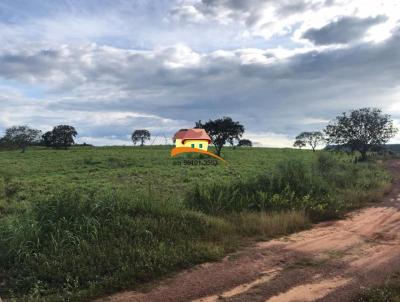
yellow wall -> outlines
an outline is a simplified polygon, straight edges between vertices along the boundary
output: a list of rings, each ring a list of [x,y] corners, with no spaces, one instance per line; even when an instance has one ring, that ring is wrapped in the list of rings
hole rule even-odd
[[[208,147],[208,141],[206,140],[185,140],[183,146],[180,139],[180,143],[179,141],[181,148],[182,146],[186,147],[192,147],[192,144],[194,144],[194,148],[195,148],[201,149],[207,151]],[[202,144],[202,148],[200,148],[199,144]],[[176,144],[176,147],[179,147],[178,144]],[[177,141],[179,140],[176,140],[176,143],[179,143]]]
[[[176,139],[175,142],[176,147],[183,147],[184,145],[182,143],[182,139]]]

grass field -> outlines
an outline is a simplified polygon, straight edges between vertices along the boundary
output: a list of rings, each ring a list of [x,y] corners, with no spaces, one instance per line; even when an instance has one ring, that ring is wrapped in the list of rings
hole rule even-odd
[[[81,147],[68,150],[34,149],[28,150],[26,154],[17,151],[0,153],[0,173],[8,179],[5,198],[21,201],[29,199],[35,193],[45,193],[59,186],[68,186],[98,189],[106,187],[123,187],[139,191],[146,191],[151,190],[153,194],[175,198],[181,198],[194,184],[218,182],[238,178],[246,178],[267,171],[279,160],[291,158],[297,158],[303,160],[312,160],[312,152],[307,151],[301,152],[290,149],[267,149],[255,148],[250,150],[245,148],[233,150],[228,149],[223,153],[228,165],[221,164],[217,166],[179,166],[173,164],[175,160],[170,157],[170,147],[145,147],[141,148],[123,147],[105,147],[99,148]]]
[[[207,166],[194,166],[176,165],[181,159],[170,159],[170,147],[76,147],[69,150],[30,149],[25,153],[14,151],[0,151],[0,261],[1,295],[29,301],[52,301],[81,300],[108,292],[136,286],[181,268],[222,257],[245,238],[269,238],[294,232],[310,225],[310,221],[336,217],[347,211],[379,196],[390,182],[390,178],[381,166],[375,163],[354,164],[351,156],[287,149],[246,148],[224,149],[223,156],[229,163]]]
[[[170,147],[143,147],[139,148],[125,147],[80,147],[67,150],[38,149],[31,149],[26,154],[15,151],[11,152],[1,152],[0,163],[3,171],[19,177],[17,178],[29,187],[33,184],[42,186],[44,182],[46,185],[56,184],[64,180],[74,184],[96,185],[100,183],[118,185],[153,185],[159,189],[168,190],[168,193],[178,192],[178,190],[198,181],[214,181],[216,177],[230,178],[236,175],[248,176],[269,167],[279,159],[292,158],[312,158],[312,152],[300,152],[290,149],[264,149],[258,148],[250,149],[226,149],[224,156],[229,164],[215,167],[181,167],[173,164],[174,160],[170,156]],[[161,180],[162,184],[154,181]]]

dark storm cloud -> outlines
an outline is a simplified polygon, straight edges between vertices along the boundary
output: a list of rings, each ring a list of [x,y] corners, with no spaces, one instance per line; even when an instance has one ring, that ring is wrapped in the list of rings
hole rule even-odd
[[[386,21],[388,18],[382,15],[381,16],[365,18],[349,17],[343,17],[318,29],[313,28],[309,29],[303,34],[303,38],[307,39],[318,45],[341,44],[346,44],[361,39],[370,27]]]

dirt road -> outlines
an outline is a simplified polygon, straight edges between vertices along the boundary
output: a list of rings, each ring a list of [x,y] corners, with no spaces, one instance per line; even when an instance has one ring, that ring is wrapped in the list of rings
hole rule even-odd
[[[181,273],[159,284],[146,293],[132,292],[124,292],[99,300],[117,302],[129,301],[138,302],[148,301],[163,302],[193,301],[197,302],[228,301],[270,302],[307,301],[347,301],[364,288],[383,283],[391,272],[400,271],[400,161],[392,161],[388,164],[396,179],[390,194],[380,203],[353,213],[343,220],[318,224],[314,228],[279,239],[260,243],[227,257],[223,261],[201,265]]]

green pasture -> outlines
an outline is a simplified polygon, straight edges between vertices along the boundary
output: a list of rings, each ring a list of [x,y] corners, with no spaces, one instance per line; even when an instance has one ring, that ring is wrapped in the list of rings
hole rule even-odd
[[[0,151],[0,284],[0,296],[14,301],[83,301],[120,290],[138,288],[154,280],[199,263],[218,260],[244,243],[286,235],[307,228],[315,221],[339,217],[347,211],[379,198],[387,189],[391,179],[380,162],[355,163],[354,157],[345,154],[320,151],[262,148],[224,148],[222,155],[226,161],[213,165],[185,165],[185,162],[208,160],[197,155],[187,155],[177,158],[170,158],[170,146],[154,147],[73,147],[68,150],[30,148],[24,153],[17,151]]]
[[[6,151],[0,152],[0,175],[6,176],[8,194],[3,194],[0,198],[22,201],[29,199],[34,194],[44,194],[56,187],[72,186],[85,188],[124,187],[139,191],[146,191],[150,190],[156,195],[181,198],[194,184],[219,182],[239,178],[245,178],[267,172],[278,161],[291,158],[311,160],[313,152],[288,149],[248,148],[225,148],[223,154],[227,164],[221,162],[217,165],[199,166],[184,165],[184,160],[191,157],[170,158],[170,147],[158,147],[74,147],[68,150],[59,150],[36,148],[31,148],[25,153],[14,151]],[[180,161],[183,165],[177,165],[176,161]]]

